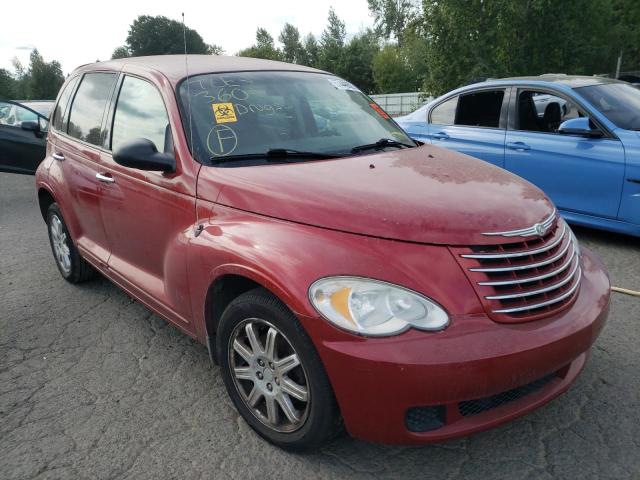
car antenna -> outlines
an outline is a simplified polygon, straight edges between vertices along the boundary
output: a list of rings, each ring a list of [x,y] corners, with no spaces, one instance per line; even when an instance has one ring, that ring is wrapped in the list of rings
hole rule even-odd
[[[184,11],[182,13],[183,35],[184,47],[185,69],[186,73],[187,91],[188,96],[189,124],[189,145],[192,150],[194,149],[193,142],[192,112],[191,105],[190,84],[190,80],[188,66],[187,44],[186,41],[186,31]]]

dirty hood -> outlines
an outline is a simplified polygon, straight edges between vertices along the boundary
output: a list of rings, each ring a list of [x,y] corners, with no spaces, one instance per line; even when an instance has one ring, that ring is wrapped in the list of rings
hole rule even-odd
[[[227,168],[205,167],[201,169],[198,181],[198,197],[227,206],[283,220],[351,233],[404,241],[437,244],[462,245],[504,242],[503,238],[481,235],[485,232],[506,231],[528,227],[548,217],[553,210],[553,205],[539,189],[515,175],[482,161],[451,151],[426,145],[421,147],[339,159],[286,164]]]

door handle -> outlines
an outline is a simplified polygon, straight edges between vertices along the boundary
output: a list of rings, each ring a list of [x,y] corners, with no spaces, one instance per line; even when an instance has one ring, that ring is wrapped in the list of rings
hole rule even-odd
[[[65,159],[64,155],[60,153],[55,153],[55,151],[52,155],[53,159],[60,161],[66,160]]]
[[[97,179],[102,182],[107,183],[115,183],[115,178],[114,178],[109,174],[97,173],[96,176]]]
[[[532,148],[528,145],[522,142],[510,142],[506,144],[507,148],[518,151],[526,151],[531,149]]]
[[[450,138],[448,134],[444,132],[439,132],[432,134],[432,138],[441,140],[445,140]]]
[[[637,178],[628,178],[627,181],[633,183],[640,184],[640,178],[636,179]]]

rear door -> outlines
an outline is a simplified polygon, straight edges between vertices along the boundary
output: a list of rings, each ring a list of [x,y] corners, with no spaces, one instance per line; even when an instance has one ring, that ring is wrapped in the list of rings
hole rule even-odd
[[[454,150],[486,161],[500,167],[504,167],[504,148],[508,107],[508,88],[476,90],[460,94],[446,99],[433,107],[429,113],[429,124],[428,135],[431,142],[435,145]]]
[[[67,93],[66,88],[53,115],[53,157],[56,164],[50,171],[53,175],[58,168],[62,173],[61,177],[62,188],[66,188],[68,201],[60,205],[71,229],[76,243],[84,256],[95,262],[106,264],[109,256],[109,247],[100,212],[100,198],[102,185],[97,176],[100,171],[100,155],[103,133],[102,127],[108,101],[112,97],[118,74],[113,72],[86,73],[81,79],[68,112],[64,112],[63,100]]]
[[[571,118],[589,116],[588,112],[572,99],[560,92],[534,88],[519,88],[512,104],[513,113],[506,139],[505,165],[506,169],[530,181],[542,189],[561,210],[600,217],[616,218],[619,206],[624,175],[625,161],[624,150],[621,141],[608,133],[602,138],[593,138],[557,133],[560,123]]]
[[[46,118],[34,111],[17,103],[8,101],[0,101],[0,171],[33,174],[45,156],[46,138],[48,123]],[[40,127],[38,131],[22,129],[23,122],[35,122]]]
[[[178,157],[176,172],[144,171],[119,165],[113,160],[112,151],[128,141],[143,138],[153,141],[158,151],[175,154],[173,144],[174,137],[165,101],[159,89],[148,80],[131,75],[124,75],[109,115],[109,133],[106,140],[107,151],[103,152],[100,174],[107,179],[103,184],[100,209],[111,251],[108,265],[113,279],[161,312],[181,329],[193,333],[193,324],[188,320],[192,317],[189,299],[187,269],[187,246],[195,224],[195,178],[185,172]]]

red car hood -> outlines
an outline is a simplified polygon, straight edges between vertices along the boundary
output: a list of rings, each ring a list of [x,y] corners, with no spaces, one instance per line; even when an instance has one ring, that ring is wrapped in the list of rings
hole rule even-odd
[[[456,245],[481,244],[505,242],[498,237],[483,236],[483,232],[505,231],[529,227],[549,216],[554,207],[540,190],[524,180],[500,168],[458,153],[426,145],[419,148],[383,152],[378,154],[300,163],[230,168],[205,167],[201,169],[198,182],[198,197],[224,205],[284,220],[347,232],[404,241]]]

